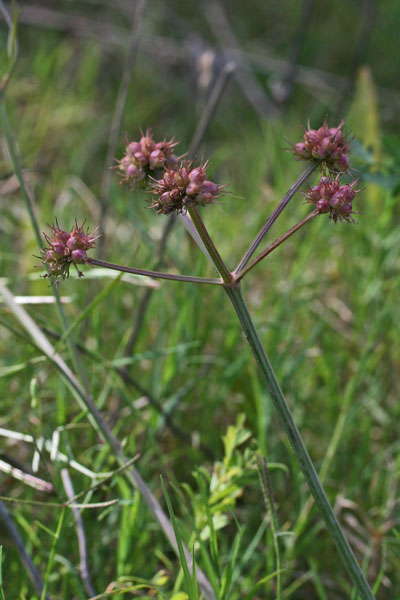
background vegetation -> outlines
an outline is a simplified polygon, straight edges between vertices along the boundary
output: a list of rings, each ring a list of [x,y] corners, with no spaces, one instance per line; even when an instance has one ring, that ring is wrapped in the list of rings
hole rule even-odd
[[[301,122],[318,127],[326,115],[333,126],[344,116],[355,138],[353,150],[363,191],[358,200],[358,225],[334,224],[321,217],[310,224],[252,272],[245,284],[245,292],[282,386],[339,517],[379,599],[400,598],[399,516],[400,312],[398,297],[400,274],[399,183],[400,100],[397,27],[400,5],[392,1],[280,2],[150,2],[145,7],[137,55],[132,70],[115,157],[123,153],[125,135],[136,140],[140,128],[152,127],[156,138],[176,136],[182,154],[188,147],[207,101],[228,59],[236,61],[237,69],[229,79],[196,156],[208,158],[213,179],[230,187],[221,204],[201,211],[221,254],[233,268],[266,218],[303,168],[283,149],[301,136]],[[139,453],[136,467],[157,498],[166,506],[159,475],[164,477],[184,541],[195,548],[197,564],[209,575],[214,572],[221,598],[276,598],[276,559],[270,513],[265,511],[256,465],[258,451],[268,459],[277,520],[284,598],[354,599],[350,585],[309,494],[278,421],[269,403],[232,311],[219,289],[162,281],[152,292],[143,316],[143,299],[150,289],[137,279],[113,281],[96,270],[85,269],[85,279],[65,282],[58,288],[71,323],[97,298],[73,332],[94,401],[131,458]],[[115,173],[108,198],[104,187],[110,131],[136,4],[124,1],[36,2],[24,5],[19,21],[19,56],[5,100],[42,230],[57,217],[65,228],[86,218],[91,229],[102,221],[104,235],[97,254],[105,260],[151,269],[159,262],[158,248],[167,219],[146,209],[147,196],[120,186]],[[89,488],[96,481],[87,475],[117,470],[118,462],[99,438],[51,362],[45,358],[0,297],[0,461],[52,484],[53,493],[40,492],[6,472],[0,474],[0,495],[22,500],[61,502],[66,496],[55,446],[71,461],[69,471],[76,493]],[[122,597],[187,598],[179,562],[138,492],[132,493],[122,473],[84,499],[98,502],[119,499],[119,504],[82,511],[91,577],[96,594],[130,588]],[[66,512],[59,539],[54,546],[60,508],[4,503],[0,531],[3,548],[3,586],[6,599],[40,599],[7,525],[11,519],[53,599],[90,598],[80,572],[74,513]],[[54,344],[63,332],[54,304],[44,303],[53,294],[37,267],[38,248],[3,139],[0,154],[0,275],[14,295],[38,299],[24,308]],[[210,267],[180,225],[173,228],[162,258],[166,269],[211,277]],[[274,238],[306,214],[308,209],[298,194],[274,228]],[[68,364],[73,365],[65,339],[57,347]],[[37,444],[14,437],[4,429],[32,437]],[[7,28],[2,21],[1,36],[4,62]],[[200,534],[213,566],[208,565],[198,539]],[[42,439],[53,441],[53,453],[39,443]]]

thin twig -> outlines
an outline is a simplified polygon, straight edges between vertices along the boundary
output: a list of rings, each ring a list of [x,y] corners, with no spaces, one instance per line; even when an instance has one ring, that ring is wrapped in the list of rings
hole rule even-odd
[[[12,73],[15,66],[18,54],[18,41],[16,37],[16,9],[14,4],[13,7],[13,17],[10,16],[6,9],[2,0],[0,0],[0,12],[7,24],[9,30],[9,34],[7,42],[7,54],[9,63],[7,68],[0,78],[0,99],[4,96],[8,84],[11,78]]]
[[[24,565],[29,575],[31,582],[41,595],[44,585],[43,581],[31,558],[26,549],[23,541],[7,509],[2,501],[0,499],[0,515],[10,535],[14,541],[22,562]],[[46,600],[50,600],[48,596],[46,596]]]
[[[241,272],[251,258],[257,248],[260,244],[271,227],[296,193],[303,184],[320,164],[320,161],[314,161],[300,176],[279,203],[256,236],[236,268],[234,272],[235,273]]]
[[[21,469],[11,465],[10,463],[0,459],[0,471],[4,472],[9,474],[16,479],[33,488],[42,492],[50,493],[54,491],[54,487],[52,484]]]
[[[372,30],[376,25],[376,15],[378,8],[378,4],[377,0],[364,0],[362,7],[359,7],[359,13],[361,13],[361,18],[358,19],[359,27],[354,53],[350,62],[349,76],[344,80],[344,84],[342,88],[342,93],[338,102],[336,110],[336,114],[341,115],[345,114],[346,110],[346,102],[352,97],[352,93],[354,89],[356,76],[358,70],[364,63],[366,54],[370,43]]]
[[[34,27],[46,28],[67,33],[74,36],[96,41],[104,48],[111,51],[125,49],[128,42],[129,34],[124,27],[76,14],[68,14],[64,11],[51,9],[40,6],[30,6],[27,2],[18,22]],[[175,42],[170,36],[152,35],[146,35],[141,41],[141,51],[148,56],[155,57],[160,63],[165,62],[169,68],[172,64],[181,63],[186,63],[188,59],[188,53],[184,43],[180,40]],[[349,80],[345,77],[320,69],[299,65],[295,77],[295,81],[307,89],[315,90],[328,93],[330,98],[337,98],[338,90],[342,89]],[[264,51],[253,52],[242,50],[241,54],[245,57],[246,61],[244,68],[254,71],[259,71],[266,75],[277,74],[281,77],[288,72],[290,65],[288,61],[274,57]],[[400,95],[398,91],[390,88],[378,86],[380,104],[392,110],[399,105]],[[236,60],[236,54],[233,50],[230,57]],[[6,2],[6,7],[11,9],[11,2]]]
[[[96,595],[96,591],[93,585],[89,569],[87,548],[86,539],[83,521],[80,510],[76,508],[72,508],[75,519],[76,530],[77,534],[80,559],[79,569],[81,574],[81,576],[86,592],[91,596]],[[75,496],[72,482],[67,469],[61,469],[61,477],[65,492],[70,502],[72,502]]]
[[[205,5],[204,15],[207,19],[217,41],[227,59],[236,61],[238,67],[234,74],[236,80],[245,96],[259,115],[263,118],[267,118],[276,117],[278,113],[277,107],[268,97],[256,79],[246,63],[246,59],[241,51],[239,43],[222,6],[218,0],[208,0]]]
[[[90,265],[102,267],[133,274],[141,275],[154,278],[185,282],[218,285],[222,285],[222,280],[220,279],[205,278],[192,276],[188,276],[158,272],[147,270],[138,269],[121,265],[114,264],[97,259],[91,258],[89,262]]]
[[[298,62],[301,49],[311,22],[313,4],[314,0],[303,0],[302,5],[300,18],[296,28],[296,31],[290,45],[288,59],[288,68],[285,76],[283,80],[283,90],[279,99],[281,110],[288,101],[291,95],[298,74],[299,68]]]
[[[117,99],[110,128],[107,153],[104,170],[104,174],[102,182],[100,204],[100,229],[104,235],[105,223],[111,186],[111,179],[112,175],[111,166],[112,161],[115,156],[117,144],[122,122],[124,109],[126,101],[133,68],[138,48],[141,28],[146,0],[138,0],[136,4],[131,30],[126,58]],[[99,246],[99,251],[101,255],[104,246],[105,236],[100,237]]]
[[[0,495],[0,500],[8,503],[15,504],[23,506],[25,505],[30,506],[39,506],[47,508],[54,508],[63,509],[67,508],[85,510],[83,509],[103,508],[111,506],[119,503],[119,499],[114,499],[107,501],[91,503],[73,503],[63,502],[41,501],[29,500],[18,498],[9,497]]]
[[[274,241],[271,245],[262,252],[251,262],[245,268],[238,272],[235,277],[235,281],[239,281],[252,269],[262,260],[307,223],[313,219],[321,213],[316,209],[310,213],[304,218],[285,233]]]
[[[213,88],[207,103],[204,109],[189,147],[188,156],[190,158],[194,157],[197,153],[209,124],[215,112],[217,106],[231,76],[234,72],[236,68],[234,61],[228,61],[224,66]]]

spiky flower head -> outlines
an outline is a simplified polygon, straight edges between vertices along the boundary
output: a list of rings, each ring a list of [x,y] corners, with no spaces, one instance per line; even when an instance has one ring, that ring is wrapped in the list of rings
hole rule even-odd
[[[123,176],[122,182],[127,182],[134,185],[142,181],[150,175],[155,176],[157,169],[172,168],[176,165],[178,160],[173,151],[174,147],[178,144],[172,139],[169,141],[155,142],[152,136],[151,130],[147,129],[146,133],[142,135],[139,141],[127,142],[125,154],[118,162],[117,167]]]
[[[348,222],[355,222],[351,215],[355,214],[352,204],[354,199],[359,191],[354,189],[357,184],[357,180],[345,185],[340,185],[339,181],[340,173],[334,179],[327,176],[322,177],[317,185],[310,188],[306,194],[307,201],[313,204],[317,208],[320,213],[329,213],[329,218],[335,222],[339,220],[344,220]]]
[[[323,124],[318,130],[311,129],[309,124],[307,130],[304,130],[304,140],[292,146],[292,151],[297,160],[308,160],[319,159],[323,161],[329,171],[336,172],[345,172],[350,168],[348,156],[349,146],[348,136],[343,131],[344,120],[336,128],[329,128],[326,118]]]
[[[94,236],[96,229],[91,235],[88,230],[84,230],[85,221],[79,226],[76,220],[73,228],[70,233],[61,229],[56,219],[56,225],[49,226],[52,231],[52,236],[43,233],[48,246],[41,250],[43,260],[41,264],[48,266],[49,272],[43,277],[50,277],[55,281],[60,278],[63,279],[68,278],[71,265],[74,265],[77,270],[79,277],[84,276],[75,265],[87,263],[91,260],[87,255],[87,251],[94,247],[96,239],[100,236]]]
[[[201,166],[193,168],[193,161],[186,161],[186,163],[181,163],[177,169],[166,169],[162,178],[158,180],[154,180],[152,187],[152,192],[155,196],[150,207],[155,209],[157,213],[168,214],[175,212],[184,212],[189,208],[193,206],[204,206],[213,202],[217,196],[221,193],[222,187],[209,180],[206,179],[206,173],[207,163]]]

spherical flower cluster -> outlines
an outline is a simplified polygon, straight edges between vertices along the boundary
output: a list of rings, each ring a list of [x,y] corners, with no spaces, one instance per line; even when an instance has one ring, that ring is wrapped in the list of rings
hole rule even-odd
[[[50,226],[53,233],[53,237],[43,234],[49,246],[41,250],[43,259],[42,264],[48,265],[49,273],[43,277],[52,277],[54,281],[58,278],[64,279],[69,276],[69,272],[70,266],[89,262],[90,260],[86,252],[95,246],[95,242],[98,237],[94,235],[95,231],[91,235],[88,229],[84,232],[84,221],[80,227],[75,219],[75,224],[70,233],[62,230],[56,219],[56,226]],[[77,268],[79,278],[83,275]]]
[[[356,213],[352,209],[352,203],[359,190],[354,189],[358,181],[354,181],[350,184],[344,185],[339,184],[339,174],[335,179],[325,176],[321,177],[318,185],[311,187],[305,195],[308,201],[317,207],[319,213],[329,213],[331,219],[335,222],[338,220],[345,220],[349,222],[355,222],[351,215]]]
[[[335,128],[329,128],[326,119],[322,125],[318,130],[312,129],[308,125],[308,130],[304,130],[304,141],[296,144],[292,146],[292,151],[298,160],[306,160],[321,159],[329,170],[335,172],[346,172],[349,168],[349,159],[347,154],[349,150],[349,144],[346,133],[345,135],[342,130],[344,120]]]
[[[149,128],[137,143],[136,141],[126,143],[126,153],[118,163],[118,168],[123,175],[123,182],[128,182],[133,185],[143,180],[150,174],[154,174],[157,169],[166,168],[171,168],[177,164],[177,158],[173,153],[173,148],[178,144],[172,140],[155,143],[152,137],[151,131]]]
[[[180,165],[176,170],[172,169],[165,170],[162,179],[155,180],[152,187],[152,192],[155,196],[150,207],[155,209],[157,213],[169,214],[173,212],[185,212],[190,206],[203,206],[212,203],[222,190],[222,187],[206,179],[206,171],[207,163],[199,167],[192,168],[192,160]]]

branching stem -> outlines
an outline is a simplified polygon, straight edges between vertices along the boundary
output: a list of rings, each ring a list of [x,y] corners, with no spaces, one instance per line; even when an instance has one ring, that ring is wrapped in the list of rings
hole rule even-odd
[[[303,184],[317,168],[320,164],[321,161],[314,161],[300,176],[280,202],[256,236],[233,273],[238,273],[243,270],[273,224],[296,193]]]
[[[320,214],[318,210],[314,210],[314,211],[310,213],[298,223],[288,230],[288,231],[278,238],[269,246],[262,252],[249,264],[234,277],[235,281],[239,281],[252,269],[262,260],[307,223]]]
[[[133,274],[155,278],[162,279],[185,282],[197,283],[204,284],[223,285],[223,280],[215,278],[205,278],[193,276],[189,276],[159,272],[148,270],[144,270],[125,266],[107,262],[97,259],[91,258],[88,263],[93,266],[96,266]]]
[[[227,269],[196,210],[190,209],[193,222],[214,263],[224,280],[224,288],[233,306],[241,325],[243,332],[252,351],[262,376],[296,457],[310,490],[321,513],[330,535],[336,546],[342,561],[349,574],[351,579],[359,594],[361,600],[374,600],[374,596],[346,538],[342,530],[324,489],[287,403],[249,311],[241,289],[241,284]],[[307,222],[316,216],[318,211],[314,211],[273,244],[274,248],[291,235]],[[252,267],[266,255],[265,251],[253,261]]]

